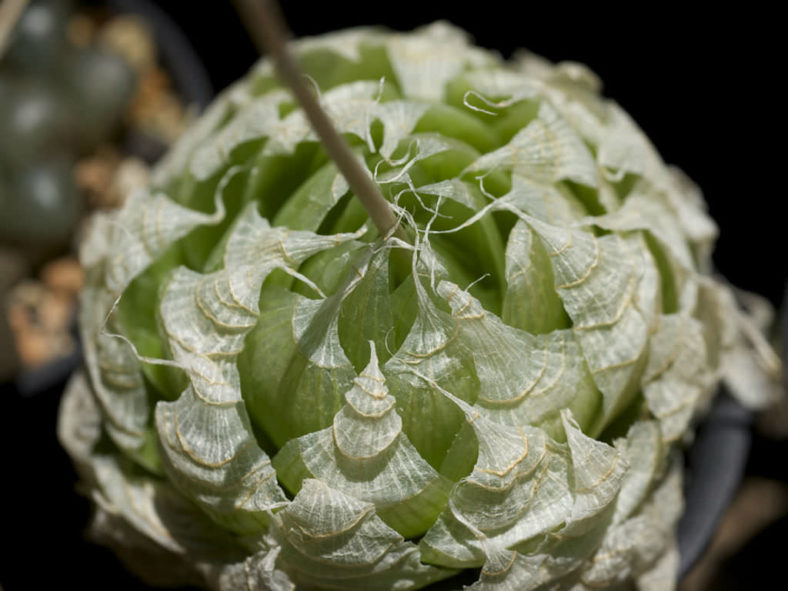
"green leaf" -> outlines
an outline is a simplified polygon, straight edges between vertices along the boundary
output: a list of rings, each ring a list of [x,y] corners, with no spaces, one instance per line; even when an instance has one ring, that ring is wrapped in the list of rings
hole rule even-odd
[[[356,236],[350,235],[325,237],[306,232],[271,228],[251,204],[235,225],[226,246],[223,269],[206,275],[178,267],[164,287],[160,307],[160,315],[174,359],[188,375],[189,385],[176,402],[159,402],[156,411],[156,421],[168,475],[183,493],[196,502],[218,522],[233,530],[247,533],[265,528],[270,510],[281,506],[287,501],[276,483],[276,476],[268,457],[257,443],[241,393],[241,381],[236,362],[247,335],[256,326],[259,313],[259,293],[268,274],[275,269],[290,269],[316,252]]]
[[[506,273],[507,287],[504,297],[502,319],[506,324],[534,334],[545,334],[557,329],[567,328],[570,324],[569,318],[556,291],[551,263],[541,240],[534,240],[534,234],[523,221],[518,221],[509,235],[506,250]]]
[[[379,517],[404,537],[411,538],[421,534],[429,528],[445,505],[451,484],[424,461],[402,431],[402,421],[395,408],[395,400],[388,392],[383,374],[379,370],[374,344],[370,343],[370,363],[355,380],[354,387],[345,394],[346,403],[334,417],[333,426],[289,441],[273,460],[281,481],[292,491],[298,491],[304,478],[316,478],[328,486],[358,499],[373,503]]]
[[[283,546],[277,562],[300,585],[330,589],[384,589],[402,587],[417,589],[452,575],[455,571],[425,565],[420,562],[418,549],[413,543],[405,541],[376,515],[374,505],[356,499],[313,479],[307,479],[293,502],[276,516],[274,534]]]

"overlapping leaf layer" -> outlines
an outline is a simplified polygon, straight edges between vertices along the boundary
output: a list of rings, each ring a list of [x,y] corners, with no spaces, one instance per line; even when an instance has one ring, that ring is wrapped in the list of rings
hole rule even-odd
[[[704,274],[715,231],[693,186],[664,164],[643,134],[616,104],[601,97],[595,76],[580,64],[549,64],[531,55],[510,64],[469,44],[463,33],[441,23],[407,35],[359,29],[299,42],[293,47],[322,104],[399,216],[410,241],[382,240],[266,60],[221,96],[157,168],[152,187],[132,196],[118,214],[96,219],[82,253],[89,279],[80,316],[88,376],[73,382],[61,416],[60,435],[99,501],[98,530],[102,523],[127,535],[104,536],[108,543],[150,545],[146,552],[172,558],[190,580],[225,589],[417,589],[455,576],[479,589],[594,589],[634,583],[642,589],[669,589],[675,576],[674,525],[681,511],[680,468],[672,451],[712,392],[727,358],[742,355],[738,314],[723,289]]]

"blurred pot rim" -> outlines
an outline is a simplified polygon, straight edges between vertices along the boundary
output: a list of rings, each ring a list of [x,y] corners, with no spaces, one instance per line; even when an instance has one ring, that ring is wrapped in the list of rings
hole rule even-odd
[[[107,0],[106,6],[115,12],[139,16],[150,25],[162,64],[172,77],[175,88],[187,104],[196,105],[201,111],[210,104],[214,97],[214,91],[207,71],[196,51],[183,31],[168,14],[149,0]]]

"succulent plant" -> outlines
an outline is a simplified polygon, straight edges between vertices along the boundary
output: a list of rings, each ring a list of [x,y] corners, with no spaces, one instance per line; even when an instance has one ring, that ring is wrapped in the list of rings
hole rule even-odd
[[[510,62],[470,44],[463,32],[441,22],[409,34],[357,28],[292,44],[325,109],[401,222],[402,234],[381,236],[266,59],[220,97],[158,166],[151,187],[131,195],[120,213],[96,217],[80,254],[88,275],[80,319],[87,371],[72,380],[62,406],[59,433],[97,507],[91,531],[155,583],[189,582],[221,589],[414,589],[434,585],[488,589],[672,588],[676,577],[675,525],[682,509],[680,446],[723,376],[754,405],[768,396],[769,382],[759,363],[769,356],[750,320],[738,310],[730,289],[710,276],[710,256],[716,231],[697,188],[677,170],[666,166],[645,136],[617,104],[602,97],[596,76],[579,63],[553,64],[527,53]]]

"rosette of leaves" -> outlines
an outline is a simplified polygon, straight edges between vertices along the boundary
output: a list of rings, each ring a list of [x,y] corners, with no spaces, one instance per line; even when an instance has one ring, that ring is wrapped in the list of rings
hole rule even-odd
[[[295,42],[292,48],[326,111],[401,220],[402,235],[381,236],[266,59],[220,97],[160,164],[149,189],[131,195],[122,211],[95,219],[81,252],[88,276],[80,317],[87,371],[73,379],[63,403],[59,432],[97,506],[92,531],[153,583],[189,582],[221,589],[414,589],[437,585],[486,589],[670,589],[676,577],[675,524],[681,512],[681,467],[675,449],[727,370],[753,405],[764,399],[769,387],[752,343],[759,339],[725,287],[709,276],[709,257],[716,231],[697,189],[678,171],[667,166],[622,108],[601,96],[598,78],[578,63],[550,64],[529,54],[509,63],[468,43],[464,33],[441,22],[410,34],[360,29]]]

